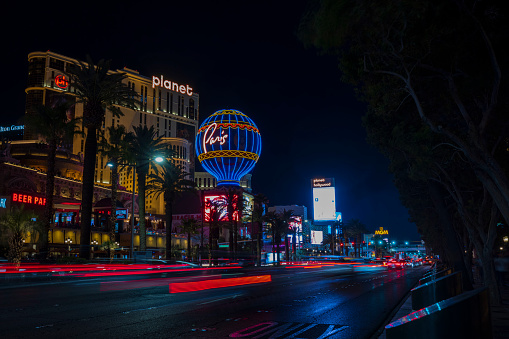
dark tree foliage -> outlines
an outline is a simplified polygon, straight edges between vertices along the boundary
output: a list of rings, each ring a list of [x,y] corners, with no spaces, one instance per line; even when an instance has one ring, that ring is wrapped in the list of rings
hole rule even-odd
[[[485,272],[484,283],[491,286],[491,258],[496,231],[496,225],[501,215],[509,222],[509,186],[506,145],[508,123],[504,116],[509,106],[507,96],[502,95],[507,89],[507,82],[502,75],[508,64],[505,46],[507,39],[507,13],[501,1],[351,1],[323,0],[316,3],[302,21],[300,36],[305,43],[318,47],[323,52],[337,55],[344,80],[354,85],[360,98],[368,103],[368,112],[364,119],[369,138],[389,159],[402,200],[424,239],[445,257],[455,268],[464,267],[469,258],[462,258],[463,250],[475,248]],[[492,294],[492,301],[496,302],[497,296]]]

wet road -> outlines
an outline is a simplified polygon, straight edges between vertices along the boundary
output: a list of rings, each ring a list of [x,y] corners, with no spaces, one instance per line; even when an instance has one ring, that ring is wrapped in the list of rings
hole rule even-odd
[[[392,311],[428,268],[422,267],[391,271],[368,267],[354,267],[349,266],[243,269],[226,271],[202,272],[197,276],[160,275],[156,277],[119,277],[83,279],[61,283],[51,283],[15,288],[0,288],[0,332],[3,338],[72,338],[91,337],[132,338],[140,337],[160,338],[370,338],[382,325]],[[170,283],[174,291],[189,290],[199,286],[211,287],[217,281],[245,282],[245,278],[266,280],[269,275],[271,280],[254,284],[177,293],[170,293]]]

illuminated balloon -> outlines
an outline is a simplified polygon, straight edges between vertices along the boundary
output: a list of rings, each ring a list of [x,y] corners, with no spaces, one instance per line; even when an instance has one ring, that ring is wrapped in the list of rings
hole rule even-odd
[[[218,186],[223,185],[228,185],[239,186],[241,178],[252,170],[259,158],[261,151],[261,136],[256,125],[248,116],[237,110],[219,110],[210,116],[201,124],[196,137],[196,151],[199,160],[205,170],[216,178]]]

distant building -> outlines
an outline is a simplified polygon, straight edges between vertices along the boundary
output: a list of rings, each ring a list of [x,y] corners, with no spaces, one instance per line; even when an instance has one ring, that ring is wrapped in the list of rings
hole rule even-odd
[[[197,189],[202,190],[206,190],[213,189],[217,188],[217,182],[216,178],[207,172],[195,172],[194,179]],[[246,174],[241,178],[240,182],[240,186],[244,191],[248,192],[252,192],[251,182],[252,174]]]

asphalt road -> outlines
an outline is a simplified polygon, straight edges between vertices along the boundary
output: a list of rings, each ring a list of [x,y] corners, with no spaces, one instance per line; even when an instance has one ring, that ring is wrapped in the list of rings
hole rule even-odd
[[[371,338],[382,325],[397,305],[429,267],[408,268],[404,270],[390,271],[367,267],[335,266],[315,268],[269,268],[206,272],[201,272],[195,276],[180,276],[173,274],[129,277],[129,276],[72,280],[63,282],[39,283],[32,285],[23,282],[22,287],[0,286],[0,332],[2,338],[142,338],[359,338]],[[170,293],[169,285],[185,288],[207,284],[199,280],[241,281],[246,277],[256,276],[265,279],[270,275],[271,281],[247,285],[177,293]]]

